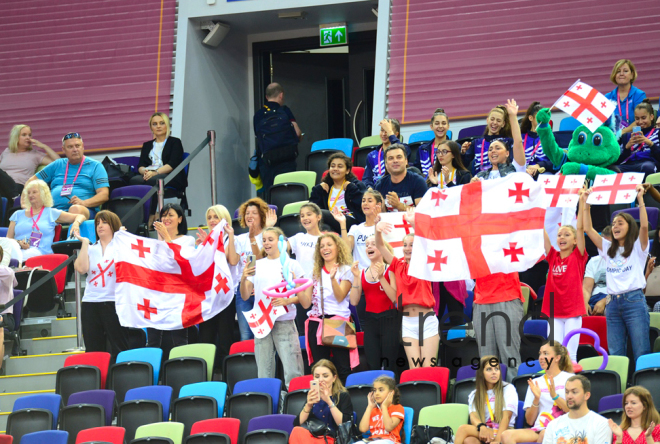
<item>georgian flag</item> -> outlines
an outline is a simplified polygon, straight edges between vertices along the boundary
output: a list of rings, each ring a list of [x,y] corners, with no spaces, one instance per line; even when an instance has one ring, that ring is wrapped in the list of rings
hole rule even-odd
[[[441,282],[480,277],[499,272],[524,271],[536,264],[544,255],[543,231],[546,211],[544,202],[545,194],[541,186],[525,173],[512,173],[501,179],[481,181],[442,190],[430,189],[417,207],[415,218],[415,239],[409,273],[417,278]]]
[[[591,132],[595,132],[597,128],[603,124],[614,112],[615,108],[614,104],[596,89],[578,79],[553,105],[559,109],[575,118],[588,128]]]
[[[559,175],[540,175],[538,181],[546,192],[544,202],[548,208],[555,207],[575,207],[579,199],[578,192],[583,186],[586,176],[584,175],[571,175],[567,176]]]
[[[602,205],[626,203],[631,203],[636,199],[637,195],[635,191],[636,186],[642,183],[644,177],[644,173],[632,173],[624,173],[608,175],[597,175],[594,180],[591,194],[587,197],[587,203],[595,205]]]
[[[214,229],[204,243],[196,248],[183,248],[177,244],[136,236],[126,231],[115,232],[114,240],[117,252],[122,254],[115,258],[116,280],[116,309],[121,326],[139,328],[149,327],[161,330],[173,330],[192,326],[211,318],[226,308],[233,299],[233,284],[224,249],[223,236],[225,221],[221,221]]]
[[[403,239],[407,234],[414,233],[414,228],[404,219],[405,212],[392,212],[388,213],[380,213],[380,220],[392,224],[392,229],[390,233],[383,233],[383,239],[389,243],[393,248],[395,257],[399,258],[403,258]]]

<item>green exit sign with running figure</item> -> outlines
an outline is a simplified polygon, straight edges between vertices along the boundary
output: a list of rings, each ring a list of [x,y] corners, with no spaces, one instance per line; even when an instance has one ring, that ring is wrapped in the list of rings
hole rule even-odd
[[[346,23],[337,23],[333,24],[325,25],[320,25],[320,46],[323,47],[340,45],[344,45],[348,43],[348,40]]]

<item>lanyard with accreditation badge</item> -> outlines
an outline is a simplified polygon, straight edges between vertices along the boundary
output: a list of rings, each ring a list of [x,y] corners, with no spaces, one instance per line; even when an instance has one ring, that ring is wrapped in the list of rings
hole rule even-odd
[[[77,172],[74,178],[72,183],[68,186],[66,183],[68,175],[68,170],[71,163],[67,162],[67,167],[65,171],[65,175],[60,195],[63,196],[71,196],[75,182],[80,172],[86,158],[83,156],[81,161]]]
[[[42,235],[38,226],[38,223],[43,212],[45,207],[42,207],[37,217],[36,221],[35,221],[32,207],[30,210],[30,215],[32,219],[32,231],[30,237],[30,246],[33,247],[38,248]]]

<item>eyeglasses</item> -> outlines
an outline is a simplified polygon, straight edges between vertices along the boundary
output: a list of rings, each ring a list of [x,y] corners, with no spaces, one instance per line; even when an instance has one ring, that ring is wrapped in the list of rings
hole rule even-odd
[[[76,138],[82,139],[79,133],[75,132],[70,132],[72,133],[68,133],[62,138],[62,142],[69,139]]]
[[[436,154],[440,154],[444,156],[445,156],[451,152],[452,151],[446,150],[440,150],[436,152],[438,153]]]

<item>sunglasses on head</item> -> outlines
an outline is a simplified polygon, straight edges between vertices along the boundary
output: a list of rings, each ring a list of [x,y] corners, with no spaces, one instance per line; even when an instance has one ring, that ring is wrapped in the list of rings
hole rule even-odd
[[[79,133],[75,132],[70,132],[72,133],[68,133],[62,138],[62,142],[64,142],[66,140],[74,138],[78,138],[81,139],[81,137]]]

